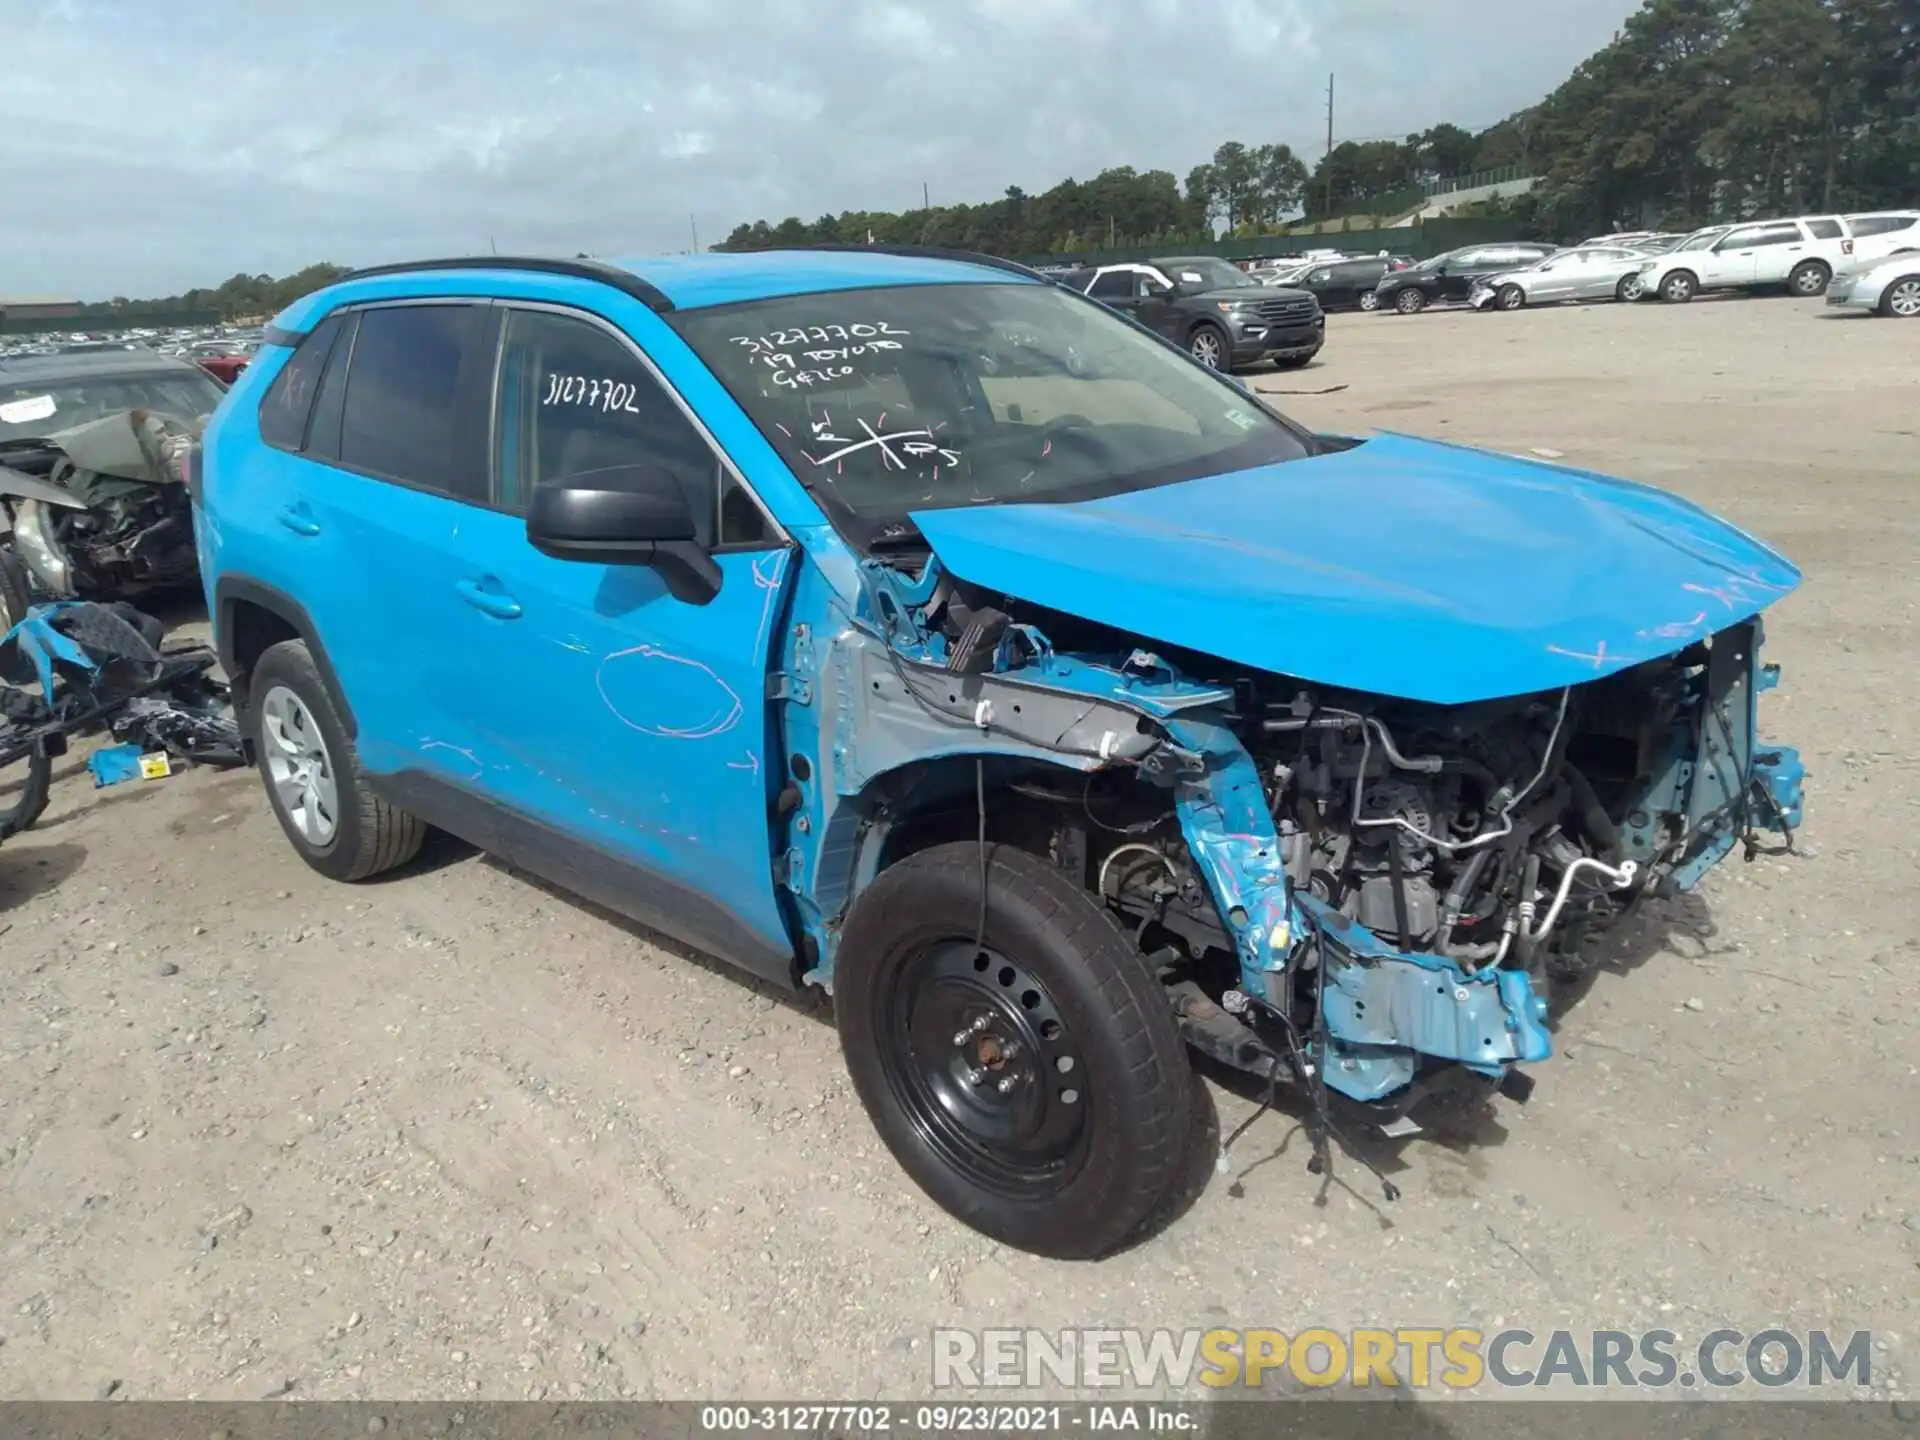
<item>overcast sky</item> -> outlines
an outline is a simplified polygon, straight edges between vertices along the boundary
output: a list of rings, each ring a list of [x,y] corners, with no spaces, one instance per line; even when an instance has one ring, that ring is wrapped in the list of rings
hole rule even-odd
[[[1395,137],[1445,119],[1479,128],[1538,98],[1616,30],[1635,0],[299,0],[0,0],[0,295],[150,296],[216,282],[238,271],[284,273],[318,260],[363,263],[478,250],[636,254],[689,248],[691,215],[703,246],[753,218],[918,205],[924,180],[936,203],[992,199],[1012,183],[1033,191],[1119,163],[1184,173],[1223,139],[1283,140],[1311,157],[1324,147],[1326,73],[1335,71],[1338,138]]]

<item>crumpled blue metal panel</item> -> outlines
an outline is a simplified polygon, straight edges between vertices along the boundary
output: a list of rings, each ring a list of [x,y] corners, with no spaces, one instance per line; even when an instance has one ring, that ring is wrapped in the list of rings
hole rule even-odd
[[[1800,571],[1770,547],[1678,496],[1627,481],[1404,436],[1381,435],[1347,451],[1072,504],[1009,504],[914,512],[913,518],[949,571],[979,585],[1155,640],[1316,683],[1442,704],[1542,691],[1587,681],[1681,649],[1759,611],[1798,586]]]

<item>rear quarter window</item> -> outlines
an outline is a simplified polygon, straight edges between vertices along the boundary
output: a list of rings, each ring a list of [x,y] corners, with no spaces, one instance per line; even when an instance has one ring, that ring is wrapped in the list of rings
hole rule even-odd
[[[259,425],[262,441],[275,448],[298,452],[305,447],[310,414],[324,368],[344,322],[338,313],[329,317],[303,339],[268,389],[260,404]]]

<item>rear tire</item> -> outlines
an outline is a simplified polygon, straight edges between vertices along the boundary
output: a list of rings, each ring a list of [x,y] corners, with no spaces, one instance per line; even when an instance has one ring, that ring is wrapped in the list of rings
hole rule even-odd
[[[1615,299],[1624,302],[1638,301],[1644,293],[1644,286],[1638,274],[1625,276],[1616,284]]]
[[[1362,291],[1358,300],[1358,306],[1361,311],[1370,313],[1378,310],[1380,302],[1376,291]]]
[[[1694,298],[1698,285],[1697,278],[1690,272],[1682,270],[1670,273],[1662,280],[1659,290],[1661,301],[1668,303],[1688,303]]]
[[[1108,914],[1055,866],[1005,845],[992,850],[986,878],[978,845],[960,841],[917,852],[882,873],[855,902],[837,955],[834,978],[836,1015],[845,1063],[875,1129],[910,1177],[938,1204],[964,1223],[1005,1244],[1053,1258],[1093,1258],[1109,1253],[1132,1238],[1178,1188],[1192,1120],[1192,1071],[1165,992]],[[975,947],[983,882],[988,887],[983,946]]]
[[[1898,276],[1886,287],[1878,307],[1880,313],[1886,316],[1911,319],[1920,317],[1920,272]]]
[[[248,678],[247,733],[273,809],[293,847],[314,870],[333,879],[351,882],[365,879],[411,860],[421,848],[426,828],[419,819],[381,799],[370,787],[306,642],[291,639],[271,646],[260,658]]]
[[[1395,298],[1394,306],[1398,313],[1405,315],[1416,314],[1425,309],[1428,303],[1426,295],[1416,287],[1410,287],[1400,290]]]
[[[1817,260],[1806,260],[1795,266],[1788,278],[1788,288],[1793,294],[1802,298],[1811,298],[1823,294],[1831,279],[1831,270],[1824,262]]]
[[[1290,370],[1303,368],[1313,360],[1319,352],[1317,348],[1310,352],[1288,356],[1275,356],[1273,362],[1277,368]]]

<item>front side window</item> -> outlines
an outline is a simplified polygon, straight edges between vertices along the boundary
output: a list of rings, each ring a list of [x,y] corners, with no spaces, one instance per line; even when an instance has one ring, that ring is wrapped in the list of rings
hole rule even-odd
[[[1010,502],[1082,500],[1309,455],[1312,442],[1227,382],[1096,305],[1050,285],[990,282],[904,286],[783,297],[680,312],[669,320],[739,402],[794,472],[858,544],[903,528],[912,510]]]
[[[310,332],[301,342],[268,389],[259,409],[259,430],[264,443],[291,452],[305,448],[309,417],[323,370],[343,324],[343,316],[334,313]]]
[[[484,467],[456,454],[460,380],[481,323],[482,308],[471,304],[430,304],[370,308],[361,313],[346,384],[339,451],[340,463],[385,478],[467,500],[485,500]]]
[[[1096,298],[1105,299],[1130,297],[1134,292],[1134,276],[1131,271],[1115,270],[1098,274],[1087,292]]]
[[[1675,247],[1677,251],[1699,251],[1713,248],[1725,233],[1723,230],[1711,230],[1696,234]]]
[[[1745,227],[1730,233],[1716,248],[1725,251],[1751,249],[1798,242],[1804,238],[1798,226],[1790,222]]]
[[[774,537],[762,514],[648,366],[622,341],[590,321],[541,311],[515,311],[509,316],[501,360],[495,443],[496,502],[504,508],[523,513],[536,486],[589,472],[616,472],[622,467],[644,466],[669,471],[678,482],[696,523],[696,540],[704,547],[769,544]],[[619,488],[618,474],[608,474],[604,488]]]

